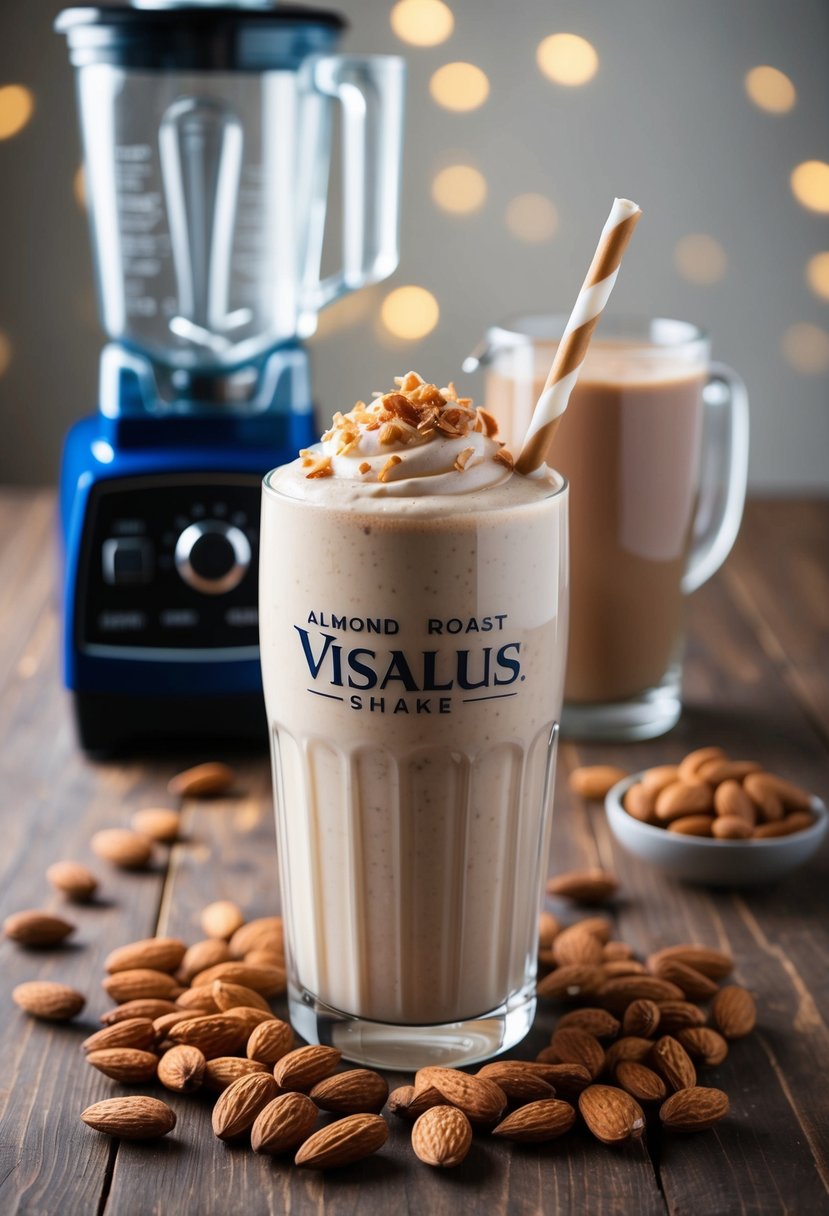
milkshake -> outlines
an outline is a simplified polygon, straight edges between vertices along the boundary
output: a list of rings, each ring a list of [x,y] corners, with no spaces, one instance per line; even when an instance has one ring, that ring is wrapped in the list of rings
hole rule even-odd
[[[260,588],[261,655],[273,754],[278,840],[292,1019],[306,1039],[334,1041],[352,1060],[401,1067],[467,1062],[491,1055],[524,1037],[533,1017],[539,893],[548,858],[556,731],[561,706],[567,631],[567,487],[547,466],[528,476],[517,474],[489,413],[409,372],[395,390],[336,417],[319,446],[266,477],[263,499]]]

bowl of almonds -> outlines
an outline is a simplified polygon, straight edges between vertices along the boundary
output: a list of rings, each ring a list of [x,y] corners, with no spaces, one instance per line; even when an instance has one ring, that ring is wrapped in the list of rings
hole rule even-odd
[[[706,747],[692,752],[677,765],[662,765],[630,775],[614,784],[604,800],[611,830],[624,848],[673,877],[690,882],[718,886],[745,886],[773,882],[809,859],[822,844],[829,822],[829,814],[821,799],[754,761],[732,759],[719,747]]]

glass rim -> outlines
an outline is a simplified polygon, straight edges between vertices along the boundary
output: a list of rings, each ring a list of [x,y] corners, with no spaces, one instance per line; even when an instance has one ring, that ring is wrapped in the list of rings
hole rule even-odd
[[[645,355],[650,350],[658,354],[710,346],[710,333],[697,324],[668,317],[643,314],[617,314],[602,318],[594,342],[598,347],[608,338],[623,338],[634,344],[640,344]],[[539,312],[514,315],[488,327],[485,336],[486,352],[481,362],[512,346],[554,343],[560,339],[568,320],[568,314]]]

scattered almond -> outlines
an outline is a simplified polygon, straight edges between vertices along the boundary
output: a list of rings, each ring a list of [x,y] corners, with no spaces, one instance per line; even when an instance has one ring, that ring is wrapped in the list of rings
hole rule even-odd
[[[661,1012],[659,1006],[653,1001],[649,999],[639,999],[632,1002],[624,1012],[622,1026],[623,1034],[648,1038],[654,1035],[660,1023]]]
[[[42,1020],[61,1022],[71,1020],[85,1007],[86,999],[82,994],[64,984],[52,981],[35,981],[25,982],[16,986],[12,992],[12,998],[19,1007],[32,1016]]]
[[[174,797],[189,798],[212,797],[227,792],[234,784],[237,778],[234,770],[227,765],[219,762],[209,762],[192,767],[174,776],[168,783],[168,790]]]
[[[152,1052],[124,1047],[107,1048],[87,1052],[86,1058],[87,1062],[108,1077],[123,1083],[142,1083],[150,1080],[155,1076],[159,1058]]]
[[[576,1110],[568,1103],[562,1100],[549,1098],[530,1102],[520,1107],[509,1115],[493,1129],[492,1135],[501,1138],[523,1143],[538,1143],[557,1138],[570,1130],[575,1122]]]
[[[659,1002],[660,1019],[659,1028],[662,1032],[674,1034],[681,1029],[703,1025],[705,1021],[705,1013],[697,1006],[685,1001],[672,1000]]]
[[[417,1071],[415,1078],[415,1094],[425,1088],[434,1088],[441,1094],[446,1102],[461,1109],[473,1124],[485,1124],[494,1122],[499,1119],[507,1105],[507,1099],[503,1090],[494,1081],[479,1075],[473,1077],[454,1068],[442,1067],[426,1067]]]
[[[548,880],[546,887],[548,894],[568,899],[574,902],[588,905],[602,903],[611,898],[617,889],[618,883],[614,875],[604,870],[596,868],[591,870],[565,872]]]
[[[416,1156],[425,1164],[441,1168],[452,1168],[460,1164],[468,1154],[472,1141],[472,1127],[466,1115],[457,1106],[437,1105],[427,1110],[418,1117],[412,1128],[412,1146]]]
[[[614,977],[606,980],[600,986],[597,994],[601,1003],[613,1013],[622,1013],[634,1000],[647,999],[657,1002],[683,999],[684,993],[675,983],[649,975],[635,975],[631,976]]]
[[[388,1134],[388,1125],[380,1115],[362,1113],[348,1116],[324,1127],[309,1137],[301,1146],[294,1159],[297,1166],[319,1169],[338,1168],[361,1160],[377,1151],[386,1141]]]
[[[385,1104],[389,1094],[388,1084],[382,1076],[373,1070],[362,1068],[354,1068],[325,1078],[313,1086],[309,1095],[320,1109],[339,1114],[350,1114],[364,1112],[378,1113]]]
[[[133,830],[159,843],[172,843],[178,839],[181,823],[181,817],[177,811],[165,808],[144,808],[133,813],[130,820]]]
[[[174,1000],[182,993],[182,989],[173,976],[165,972],[147,968],[137,968],[116,972],[106,977],[102,983],[103,988],[113,1001],[118,1004],[137,999],[148,998],[159,998],[167,1000]]]
[[[134,1096],[107,1099],[94,1104],[82,1112],[81,1119],[95,1130],[121,1139],[132,1140],[155,1139],[167,1134],[176,1126],[176,1116],[167,1104],[157,1099],[144,1096]]]
[[[295,1041],[293,1029],[289,1024],[279,1019],[274,1018],[260,1023],[252,1032],[247,1042],[246,1051],[248,1058],[258,1061],[271,1067],[295,1048]]]
[[[692,1058],[699,1060],[703,1065],[711,1067],[718,1065],[724,1061],[728,1053],[728,1045],[723,1036],[713,1029],[705,1026],[682,1028],[677,1033],[677,1038]]]
[[[205,1069],[204,1087],[212,1092],[220,1092],[228,1087],[234,1081],[243,1076],[268,1072],[267,1066],[257,1061],[234,1056],[208,1058]]]
[[[390,1094],[387,1104],[389,1111],[403,1118],[413,1120],[419,1117],[426,1109],[445,1103],[442,1096],[434,1087],[429,1086],[416,1093],[414,1086],[409,1085],[399,1087]]]
[[[557,1096],[575,1097],[590,1084],[592,1079],[589,1071],[584,1065],[568,1063],[556,1063],[549,1059],[550,1054],[554,1054],[551,1047],[546,1047],[541,1051],[532,1065],[526,1065],[540,1071],[537,1073],[554,1088]]]
[[[573,1000],[596,993],[602,984],[604,976],[601,967],[582,964],[574,964],[560,967],[544,977],[537,985],[537,995],[541,998]]]
[[[202,1087],[206,1070],[206,1060],[204,1055],[197,1047],[186,1044],[178,1044],[163,1054],[158,1062],[157,1075],[160,1082],[167,1088],[173,1091],[188,1094],[198,1091]]]
[[[145,835],[123,828],[112,828],[98,831],[92,837],[89,845],[97,856],[123,869],[140,869],[146,867],[152,858],[153,850],[153,842]]]
[[[193,1015],[200,1013],[204,1014],[220,1012],[213,993],[212,985],[209,987],[191,988],[184,991],[176,1000],[177,1008],[188,1011]],[[215,984],[222,981],[214,981]]]
[[[584,1007],[569,1012],[561,1016],[556,1023],[556,1033],[568,1028],[577,1028],[599,1039],[613,1039],[618,1035],[620,1028],[620,1021],[607,1011],[599,1008]]]
[[[341,1060],[341,1052],[333,1047],[318,1045],[307,1045],[295,1049],[282,1056],[277,1062],[274,1068],[274,1076],[281,1089],[296,1091],[308,1091],[320,1081],[334,1073]]]
[[[623,1060],[618,1065],[615,1071],[615,1078],[620,1086],[640,1103],[663,1101],[667,1094],[667,1089],[662,1077],[642,1063],[630,1060]]]
[[[147,1019],[152,1022],[164,1015],[176,1011],[176,1005],[171,1001],[159,998],[144,998],[129,1001],[117,1006],[101,1015],[100,1020],[104,1025],[109,1026],[125,1020],[140,1019]]]
[[[220,980],[214,980],[210,988],[210,993],[218,1011],[225,1011],[240,1007],[245,1007],[262,1010],[270,1015],[271,1011],[266,999],[257,992],[244,986],[230,983]]]
[[[265,996],[275,996],[285,991],[286,980],[285,971],[275,967],[259,967],[241,962],[230,961],[217,964],[196,975],[192,981],[194,987],[210,985],[217,979],[230,983],[239,984],[252,989]]]
[[[556,937],[552,945],[552,955],[558,966],[576,964],[599,965],[603,959],[603,946],[599,938],[578,924],[562,930]]]
[[[693,968],[712,979],[723,979],[733,970],[733,961],[730,956],[719,950],[693,944],[680,944],[675,946],[664,948],[650,955],[647,961],[650,969],[655,971],[662,959],[673,959]]]
[[[654,967],[654,972],[658,977],[672,982],[681,988],[687,998],[693,1002],[710,1000],[718,990],[717,983],[695,968],[675,958],[662,958],[657,961]]]
[[[627,1061],[642,1062],[648,1058],[654,1044],[650,1039],[638,1036],[628,1035],[618,1040],[609,1046],[606,1053],[606,1067],[608,1072],[612,1074],[620,1063]]]
[[[232,1054],[240,1049],[247,1039],[250,1032],[242,1022],[228,1014],[209,1014],[178,1021],[168,1029],[168,1037],[176,1043],[184,1043],[198,1047],[207,1059]]]
[[[756,1024],[756,1007],[754,999],[750,992],[740,986],[730,986],[720,990],[714,999],[711,1009],[712,1020],[717,1029],[727,1040],[737,1039],[750,1034]]]
[[[10,915],[3,921],[3,929],[5,936],[26,947],[49,947],[58,945],[75,931],[75,926],[61,917],[45,911],[28,909]]]
[[[220,1095],[212,1112],[212,1127],[215,1135],[221,1140],[230,1141],[238,1138],[251,1129],[258,1115],[279,1093],[279,1087],[271,1075],[267,1073],[252,1073],[233,1081]]]
[[[145,1017],[125,1019],[92,1034],[82,1042],[81,1047],[84,1052],[120,1047],[128,1047],[141,1050],[151,1047],[156,1041],[156,1032],[151,1019]]]
[[[186,950],[185,944],[177,938],[154,937],[134,942],[111,951],[104,963],[105,970],[111,974],[143,968],[168,973],[174,972],[183,960]]]
[[[594,1079],[598,1077],[605,1067],[605,1052],[597,1038],[583,1030],[575,1028],[556,1029],[552,1038],[550,1060],[556,1063],[575,1063],[583,1065]]]
[[[99,885],[97,877],[85,866],[80,863],[70,860],[64,860],[51,864],[46,871],[47,878],[51,885],[75,902],[86,902],[92,899]]]
[[[229,946],[226,942],[216,939],[205,939],[194,944],[187,949],[176,974],[177,978],[184,984],[190,984],[196,975],[220,963],[231,961],[232,957]]]
[[[200,917],[200,924],[207,937],[228,941],[233,935],[245,923],[245,917],[238,905],[230,900],[220,900],[212,903],[203,908]]]
[[[614,1146],[623,1145],[633,1139],[641,1137],[645,1129],[645,1118],[642,1109],[633,1097],[622,1089],[605,1085],[591,1085],[579,1095],[579,1109],[590,1131],[603,1143]]]
[[[494,1081],[505,1094],[510,1103],[519,1105],[545,1098],[551,1098],[555,1096],[554,1088],[534,1071],[526,1067],[519,1061],[500,1060],[486,1065],[479,1069],[477,1075]]]
[[[692,1061],[679,1041],[670,1035],[663,1035],[655,1043],[648,1059],[673,1090],[696,1086],[696,1071]]]
[[[587,800],[602,801],[612,787],[627,776],[627,771],[607,764],[575,768],[570,775],[569,782],[570,789],[579,796]]]
[[[241,959],[253,951],[267,950],[284,957],[283,922],[281,917],[274,916],[258,918],[247,922],[236,930],[230,940],[229,946],[232,957]]]
[[[308,1096],[297,1092],[288,1092],[280,1095],[270,1101],[258,1114],[251,1129],[251,1146],[255,1152],[278,1154],[294,1150],[307,1139],[315,1127],[319,1113],[317,1107]]]
[[[708,1129],[728,1114],[729,1102],[727,1095],[719,1089],[699,1087],[693,1087],[680,1090],[667,1099],[660,1109],[659,1117],[665,1127],[675,1132],[694,1132]]]

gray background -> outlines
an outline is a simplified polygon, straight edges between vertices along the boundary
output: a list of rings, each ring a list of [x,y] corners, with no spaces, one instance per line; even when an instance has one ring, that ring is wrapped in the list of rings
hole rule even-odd
[[[312,344],[316,394],[327,415],[412,366],[440,382],[454,376],[465,389],[479,390],[477,380],[458,376],[460,360],[491,322],[517,312],[569,309],[614,193],[634,197],[645,211],[611,306],[614,310],[679,316],[701,323],[714,334],[714,355],[733,364],[748,382],[752,404],[751,480],[757,490],[829,488],[829,373],[800,373],[787,362],[781,343],[788,326],[806,322],[829,331],[829,304],[811,293],[804,277],[808,258],[829,247],[829,216],[806,211],[793,199],[788,175],[801,160],[829,160],[829,8],[824,0],[542,0],[449,0],[457,22],[451,39],[434,48],[405,47],[389,28],[389,5],[376,0],[349,0],[348,50],[405,52],[410,67],[401,266],[392,281],[326,313]],[[0,0],[0,84],[26,84],[35,94],[35,115],[19,136],[0,142],[0,329],[11,344],[11,361],[0,381],[0,480],[45,483],[56,476],[61,438],[71,421],[94,406],[100,332],[97,328],[85,218],[71,188],[79,157],[72,83],[63,41],[50,32],[58,3]],[[434,333],[416,343],[394,342],[376,321],[380,303],[391,286],[410,283],[427,287],[439,301],[442,319]],[[543,37],[557,31],[581,34],[599,51],[599,72],[585,87],[565,89],[546,80],[535,65],[535,49]],[[430,99],[427,82],[436,68],[455,59],[476,63],[488,74],[492,91],[483,107],[465,115],[443,111]],[[443,214],[430,199],[434,172],[454,161],[474,164],[488,181],[487,203],[473,216]],[[558,209],[558,230],[545,245],[522,244],[507,229],[503,214],[512,196],[531,191],[545,194]],[[722,279],[706,287],[686,282],[673,264],[675,243],[687,233],[709,233],[723,246],[728,262]],[[791,76],[799,97],[793,112],[780,116],[762,112],[746,99],[743,76],[757,64],[771,64]]]

